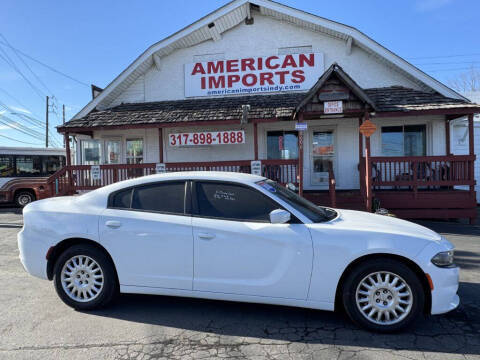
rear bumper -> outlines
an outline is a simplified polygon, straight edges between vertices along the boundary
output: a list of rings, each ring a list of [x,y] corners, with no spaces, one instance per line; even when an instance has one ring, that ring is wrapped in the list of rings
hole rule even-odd
[[[18,247],[20,253],[19,257],[23,266],[28,273],[34,276],[44,279],[48,279],[47,274],[47,263],[46,256],[49,246],[47,245],[37,238],[32,238],[31,236],[27,236],[24,230],[22,229],[17,236]]]

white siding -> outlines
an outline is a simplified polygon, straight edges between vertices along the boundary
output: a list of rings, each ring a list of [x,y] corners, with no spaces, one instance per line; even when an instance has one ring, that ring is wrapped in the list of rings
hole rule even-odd
[[[239,125],[206,126],[202,127],[172,128],[164,130],[164,144],[165,154],[164,158],[165,162],[202,162],[217,161],[250,160],[254,160],[253,125],[249,124],[243,126]],[[191,132],[216,131],[221,131],[224,130],[245,130],[245,144],[225,145],[195,146],[175,147],[169,146],[169,135],[174,133]]]
[[[231,59],[248,56],[262,56],[276,54],[288,47],[296,48],[306,46],[311,46],[313,52],[320,52],[324,54],[325,68],[336,62],[344,68],[360,86],[366,88],[399,85],[414,88],[419,87],[403,75],[384,64],[379,62],[365,51],[354,45],[351,54],[347,56],[346,47],[346,41],[331,37],[325,34],[312,31],[256,13],[254,25],[241,24],[223,33],[221,40],[216,42],[210,40],[191,47],[177,50],[167,56],[161,58],[161,67],[160,72],[153,66],[123,93],[114,100],[111,105],[115,105],[124,102],[173,100],[184,99],[184,64],[194,62],[198,59],[213,54],[218,58],[219,54],[226,59]]]
[[[114,106],[118,105],[122,103],[136,103],[145,101],[145,76],[141,75],[121,94],[117,97],[111,105]]]
[[[426,147],[427,156],[442,155],[446,155],[445,132],[445,120],[443,116],[418,116],[414,117],[404,117],[400,118],[396,117],[390,118],[375,118],[371,120],[377,125],[377,130],[371,137],[371,146],[372,156],[382,156],[381,139],[381,126],[388,126],[411,125],[418,125],[425,124],[427,131],[427,149]]]
[[[468,123],[466,119],[461,119],[463,120],[452,121],[450,125],[451,139],[451,150],[452,154],[457,155],[469,155],[469,142]],[[477,158],[475,162],[475,179],[477,184],[475,188],[476,192],[477,199],[477,203],[480,203],[480,158],[479,160],[480,152],[480,118],[478,115],[476,118],[474,132],[474,147]]]

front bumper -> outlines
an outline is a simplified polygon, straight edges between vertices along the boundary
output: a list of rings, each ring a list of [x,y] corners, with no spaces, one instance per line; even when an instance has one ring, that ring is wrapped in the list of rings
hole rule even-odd
[[[17,236],[18,247],[20,252],[19,257],[22,264],[27,272],[32,275],[44,279],[48,279],[47,274],[47,263],[46,256],[49,246],[35,237],[28,236],[23,228]]]
[[[457,308],[460,302],[459,296],[457,294],[459,283],[459,267],[451,267],[445,268],[434,265],[431,260],[439,251],[447,251],[453,249],[453,245],[447,240],[443,238],[443,239],[435,243],[429,245],[419,254],[418,259],[423,271],[430,276],[433,284],[433,289],[431,292],[431,315],[446,313]]]
[[[431,291],[432,300],[431,315],[446,313],[457,308],[460,302],[459,296],[457,294],[459,283],[459,267],[449,268],[437,268],[433,263],[429,273],[435,288]],[[436,267],[436,269],[432,268]]]

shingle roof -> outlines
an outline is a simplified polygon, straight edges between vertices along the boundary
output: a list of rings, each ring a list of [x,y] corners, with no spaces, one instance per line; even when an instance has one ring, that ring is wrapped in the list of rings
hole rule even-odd
[[[399,86],[365,89],[365,92],[375,104],[379,112],[407,111],[441,109],[446,109],[463,107],[479,107],[479,105],[471,103],[458,99],[448,98],[438,93],[426,92],[421,91]]]
[[[304,93],[287,93],[289,94],[270,95],[236,96],[230,97],[195,99],[129,104],[123,104],[104,111],[95,111],[80,119],[72,120],[66,123],[64,127],[89,127],[121,125],[161,123],[227,120],[240,119],[242,115],[242,105],[250,104],[248,115],[250,119],[267,119],[291,116],[296,106],[306,94]]]
[[[125,125],[133,125],[205,121],[234,120],[242,118],[242,105],[249,104],[250,108],[248,115],[250,119],[268,119],[292,116],[296,107],[305,99],[306,92],[269,95],[234,96],[219,98],[207,98],[128,104],[123,104],[104,111],[93,111],[83,118],[71,120],[64,125],[65,128],[73,128],[82,127],[86,128]],[[470,107],[479,109],[480,105],[445,97],[437,93],[424,92],[399,86],[365,89],[364,91],[375,104],[377,113],[386,112],[460,108]]]

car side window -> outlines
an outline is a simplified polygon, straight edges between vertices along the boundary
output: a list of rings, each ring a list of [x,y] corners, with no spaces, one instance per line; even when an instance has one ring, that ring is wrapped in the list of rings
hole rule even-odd
[[[138,210],[160,212],[164,213],[181,214],[185,214],[185,181],[177,182],[154,183],[154,184],[135,187],[132,198],[132,209]]]
[[[119,191],[113,194],[112,198],[111,198],[109,207],[127,209],[131,207],[131,197],[133,189],[129,187],[129,189]]]
[[[196,182],[197,209],[198,215],[202,217],[219,218],[228,220],[269,222],[269,213],[274,210],[280,208],[280,206],[257,190],[248,188],[249,187],[234,184],[217,182]]]

